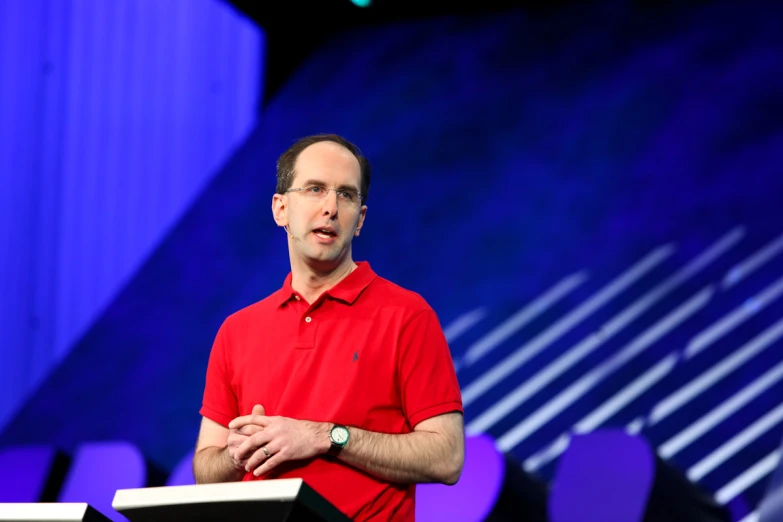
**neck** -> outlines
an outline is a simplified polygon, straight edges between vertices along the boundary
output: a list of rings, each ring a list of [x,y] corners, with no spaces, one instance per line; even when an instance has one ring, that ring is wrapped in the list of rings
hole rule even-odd
[[[357,266],[353,261],[350,256],[348,256],[337,265],[329,267],[308,263],[301,261],[297,263],[292,258],[291,263],[292,271],[292,286],[295,291],[302,295],[305,300],[309,303],[313,303],[322,294],[335,286],[352,272]]]

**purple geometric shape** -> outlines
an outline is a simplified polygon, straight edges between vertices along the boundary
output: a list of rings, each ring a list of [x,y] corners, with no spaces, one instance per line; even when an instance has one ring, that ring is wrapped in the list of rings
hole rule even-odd
[[[0,451],[0,502],[36,502],[40,501],[46,481],[56,455],[56,451],[54,447],[46,445],[32,445],[10,447]]]
[[[146,482],[146,465],[143,457],[136,447],[122,440],[113,442],[102,442],[86,443],[80,446],[74,455],[71,467],[68,473],[58,499],[61,502],[86,502],[103,514],[115,521],[123,521],[128,520],[112,509],[112,502],[117,489],[144,487]]]
[[[548,508],[551,522],[641,522],[654,479],[655,460],[651,449],[643,439],[628,434],[621,430],[602,430],[582,435],[573,435],[568,448],[560,459],[551,490]]]
[[[493,439],[484,434],[466,438],[465,460],[461,477],[455,486],[439,484],[422,484],[417,486],[415,513],[417,521],[423,522],[451,520],[463,522],[483,521],[488,516],[498,499],[505,475],[505,462],[502,454],[497,450]]]
[[[193,474],[192,462],[194,455],[194,450],[185,455],[180,461],[169,476],[166,483],[167,486],[192,485],[196,483]]]

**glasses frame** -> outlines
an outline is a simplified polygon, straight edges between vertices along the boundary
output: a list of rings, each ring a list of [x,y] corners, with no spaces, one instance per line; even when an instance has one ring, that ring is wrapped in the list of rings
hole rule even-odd
[[[351,208],[359,208],[362,203],[362,196],[360,191],[356,191],[356,202],[343,200],[339,197],[339,192],[346,192],[345,189],[328,188],[320,185],[308,185],[310,186],[290,188],[284,191],[285,194],[292,192],[300,193],[313,199],[320,200],[326,199],[326,198],[331,191],[334,191],[337,198],[338,203],[341,202],[347,205]],[[308,189],[318,188],[324,192],[323,196],[314,193],[312,194],[308,194]]]

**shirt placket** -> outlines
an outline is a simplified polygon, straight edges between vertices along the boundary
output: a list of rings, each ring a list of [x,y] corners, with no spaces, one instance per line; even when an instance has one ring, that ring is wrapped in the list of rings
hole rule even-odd
[[[311,349],[315,348],[315,342],[318,324],[318,318],[320,310],[321,301],[320,300],[308,307],[300,317],[299,321],[297,338],[295,346],[296,349]]]

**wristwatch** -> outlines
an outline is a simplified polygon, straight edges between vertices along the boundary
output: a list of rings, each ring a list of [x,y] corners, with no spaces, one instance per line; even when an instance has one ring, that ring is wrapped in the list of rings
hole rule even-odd
[[[331,445],[327,453],[334,456],[338,455],[348,442],[350,435],[348,429],[342,425],[335,424],[330,431],[330,439]]]

